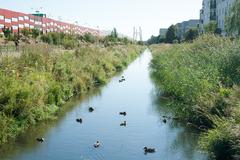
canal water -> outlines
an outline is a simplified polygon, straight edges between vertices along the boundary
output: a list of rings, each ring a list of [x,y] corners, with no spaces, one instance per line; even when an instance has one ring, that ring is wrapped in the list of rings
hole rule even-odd
[[[50,122],[46,122],[35,127],[31,127],[27,132],[19,136],[17,140],[1,147],[0,152],[0,159],[3,160],[162,160],[195,160],[207,159],[207,155],[199,151],[197,147],[198,134],[194,131],[168,119],[167,123],[163,123],[164,107],[164,102],[158,99],[154,85],[150,78],[149,71],[149,64],[152,58],[150,52],[147,50],[137,59],[121,74],[113,78],[109,84],[84,96],[80,97],[74,99],[61,109],[57,119]],[[143,146],[152,147],[156,149],[155,153],[144,154]],[[40,143],[36,141],[36,137],[44,137],[46,142]],[[93,145],[98,139],[102,145],[98,148],[94,148]],[[88,106],[93,106],[95,110],[90,114],[88,110]],[[119,115],[119,111],[127,111],[127,116]],[[82,124],[76,122],[77,117],[84,119]],[[126,78],[126,81],[119,83],[122,75]],[[126,121],[127,126],[119,126],[124,121]]]

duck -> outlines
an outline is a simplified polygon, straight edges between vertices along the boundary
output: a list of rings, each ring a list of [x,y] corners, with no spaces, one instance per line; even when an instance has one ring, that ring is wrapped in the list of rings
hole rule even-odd
[[[168,121],[165,119],[163,119],[163,123],[166,123]]]
[[[146,155],[148,153],[152,153],[156,152],[155,148],[151,148],[145,147],[143,148]]]
[[[94,110],[94,108],[93,107],[89,107],[89,112],[93,112]]]
[[[100,141],[96,141],[96,144],[95,142],[93,146],[95,147],[93,148],[96,148],[100,147]]]
[[[125,120],[124,122],[119,125],[121,126],[126,126],[127,124]]]
[[[45,141],[43,137],[39,138],[36,138],[36,139],[38,142],[43,143]]]
[[[79,119],[76,119],[77,122],[82,123],[82,118],[77,118]]]
[[[125,111],[123,112],[119,112],[120,115],[126,116],[127,114]]]

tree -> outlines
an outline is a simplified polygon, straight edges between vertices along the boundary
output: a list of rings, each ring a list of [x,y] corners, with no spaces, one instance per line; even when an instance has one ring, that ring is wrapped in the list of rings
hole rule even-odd
[[[116,29],[115,27],[111,33],[111,36],[114,38],[118,38],[118,34]]]
[[[3,28],[4,37],[7,39],[11,36],[11,30],[8,28]]]
[[[23,28],[21,32],[23,35],[24,36],[28,38],[29,38],[29,36],[31,33],[29,29],[25,28],[24,29]]]
[[[177,39],[176,29],[175,25],[171,25],[168,29],[166,35],[166,42],[169,43],[173,43],[173,41]]]
[[[36,39],[40,36],[40,30],[38,29],[32,29],[31,32],[33,38]]]
[[[83,36],[83,40],[87,42],[94,43],[96,42],[96,37],[94,36],[90,33],[85,33]]]
[[[235,34],[240,35],[240,0],[236,0],[232,7],[228,17],[226,19],[226,28],[228,33],[230,34],[237,33]]]
[[[210,22],[210,23],[204,26],[205,33],[217,34],[221,34],[221,29],[218,28],[217,22],[213,21]]]
[[[188,30],[185,35],[185,41],[192,41],[197,38],[199,34],[197,29],[196,28],[192,28]]]

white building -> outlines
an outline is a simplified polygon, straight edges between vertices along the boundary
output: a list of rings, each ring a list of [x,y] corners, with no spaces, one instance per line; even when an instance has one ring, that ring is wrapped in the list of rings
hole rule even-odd
[[[200,11],[200,31],[203,32],[204,32],[204,26],[208,24],[212,21],[218,22],[217,23],[218,27],[221,31],[223,36],[224,34],[225,36],[225,19],[229,12],[235,0],[203,0],[202,7],[202,8]]]
[[[225,21],[226,15],[227,17],[229,13],[232,6],[235,1],[236,0],[217,0],[217,9],[216,11],[217,17],[216,21],[217,19],[218,28],[220,28],[222,32],[223,36],[224,35],[226,34],[225,27]]]
[[[159,32],[160,38],[165,38],[166,36],[166,34],[168,30],[167,28],[160,28]]]
[[[182,23],[178,23],[176,24],[177,30],[177,37],[181,39],[179,40],[183,40],[186,33],[188,31],[191,29],[198,29],[199,27],[200,20],[198,19],[191,19],[191,20],[180,22]]]

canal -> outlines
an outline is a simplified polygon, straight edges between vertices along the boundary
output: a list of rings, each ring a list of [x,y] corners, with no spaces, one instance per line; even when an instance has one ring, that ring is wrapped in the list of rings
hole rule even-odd
[[[97,90],[93,91],[87,95],[75,98],[61,109],[57,119],[50,122],[46,122],[31,128],[18,137],[16,141],[8,143],[0,148],[0,159],[3,160],[128,160],[158,160],[162,159],[167,160],[196,160],[207,159],[207,155],[199,151],[197,147],[198,135],[194,130],[187,128],[176,122],[169,120],[165,123],[163,122],[164,108],[164,102],[158,101],[154,84],[150,79],[149,70],[149,64],[151,60],[151,54],[147,49],[142,55],[131,64],[128,67],[123,73],[116,76],[106,85]],[[155,153],[144,154],[143,150],[144,146],[153,147],[157,150]],[[36,141],[36,137],[44,137],[46,142],[40,143]],[[93,145],[98,139],[102,145],[98,148],[94,148]],[[88,106],[93,106],[95,110],[91,114],[88,110]],[[118,83],[122,76],[126,77],[126,82]],[[127,116],[119,115],[119,111],[127,111]],[[82,124],[76,122],[76,118],[82,118],[83,122]],[[119,125],[126,120],[126,126]]]

